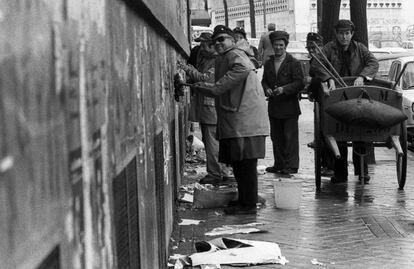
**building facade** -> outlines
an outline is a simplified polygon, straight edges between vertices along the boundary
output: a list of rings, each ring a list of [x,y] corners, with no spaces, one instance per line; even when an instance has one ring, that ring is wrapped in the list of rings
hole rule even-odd
[[[266,24],[271,22],[275,23],[278,30],[286,30],[290,35],[292,40],[300,40],[305,38],[308,31],[317,31],[317,0],[255,0],[255,15],[257,38],[266,31]],[[414,9],[414,1],[406,0],[367,0],[367,12],[368,32],[370,41],[379,39],[386,40],[414,40],[414,16],[412,16]],[[244,27],[249,36],[251,32],[248,0],[230,0],[228,4],[229,26],[232,28],[237,26]],[[224,24],[224,12],[222,0],[213,0],[210,5],[213,25]],[[345,19],[350,17],[349,0],[342,0],[341,4],[340,17]]]

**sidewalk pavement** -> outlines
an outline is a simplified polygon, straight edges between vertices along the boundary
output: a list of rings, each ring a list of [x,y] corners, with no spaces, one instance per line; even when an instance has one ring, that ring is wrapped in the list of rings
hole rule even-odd
[[[184,219],[204,220],[199,225],[183,226],[175,224],[170,246],[170,255],[177,254],[189,255],[196,252],[193,243],[224,236],[206,236],[205,233],[223,225],[245,224],[255,222],[264,224],[259,228],[267,233],[233,234],[226,237],[274,242],[279,244],[282,254],[290,262],[285,265],[273,264],[252,266],[247,268],[314,268],[318,267],[333,268],[414,268],[414,156],[412,152],[408,152],[407,181],[404,191],[398,190],[396,175],[395,153],[393,149],[375,148],[376,164],[369,167],[371,182],[367,185],[361,185],[353,174],[353,166],[350,159],[348,183],[331,184],[328,178],[322,178],[322,190],[318,194],[315,190],[314,175],[314,159],[313,150],[307,147],[307,143],[313,140],[313,104],[304,99],[301,103],[302,114],[299,121],[300,137],[300,168],[294,179],[302,182],[302,196],[300,208],[296,210],[282,210],[275,207],[273,181],[278,178],[276,174],[267,173],[259,176],[259,194],[267,200],[265,208],[259,210],[256,215],[224,215],[222,208],[210,209],[192,209],[190,205],[181,203],[177,211],[177,221]],[[267,151],[265,160],[259,160],[259,165],[271,166],[273,162],[271,140],[267,139]],[[204,175],[205,166],[197,166],[197,174],[185,176],[184,183],[195,182]],[[318,265],[312,263],[312,260],[322,263]],[[235,268],[221,265],[221,268]]]

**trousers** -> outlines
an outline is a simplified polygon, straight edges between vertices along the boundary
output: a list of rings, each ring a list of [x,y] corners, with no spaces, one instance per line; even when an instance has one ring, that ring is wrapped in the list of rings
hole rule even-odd
[[[274,163],[274,167],[278,169],[290,168],[295,169],[299,169],[299,150],[298,127],[298,117],[292,118],[286,118],[282,119],[274,118],[270,117],[270,135],[272,142],[273,147]]]
[[[346,178],[348,175],[348,167],[347,169],[348,163],[347,159],[348,157],[348,149],[345,142],[338,142],[338,146],[340,153],[341,157],[335,160],[334,169],[335,177],[341,177]],[[356,152],[366,154],[367,152],[366,146],[363,143],[353,142],[353,152],[352,156],[354,167],[355,175],[361,175],[360,156]],[[363,157],[364,176],[368,174],[368,167],[366,157]]]
[[[257,168],[257,159],[244,159],[246,160],[237,161],[232,163],[233,171],[235,178],[237,182],[238,194],[238,201],[240,205],[247,206],[255,206],[257,202],[258,196]]]
[[[206,155],[206,169],[208,174],[218,178],[221,178],[223,175],[226,176],[230,173],[229,172],[225,165],[221,163],[220,164],[218,160],[219,150],[219,142],[216,138],[216,125],[210,124],[206,124],[200,123],[200,127],[202,135],[202,140],[204,144]]]

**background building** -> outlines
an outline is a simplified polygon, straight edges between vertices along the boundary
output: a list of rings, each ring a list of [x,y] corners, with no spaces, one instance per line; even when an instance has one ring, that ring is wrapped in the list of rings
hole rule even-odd
[[[266,23],[275,22],[277,30],[284,30],[291,34],[291,40],[300,40],[305,38],[308,31],[317,31],[317,9],[316,0],[255,0],[256,26],[257,38],[266,30]],[[414,16],[412,16],[414,9],[414,1],[406,0],[368,0],[367,4],[368,32],[370,41],[377,40],[414,40]],[[238,26],[244,27],[249,36],[251,32],[249,13],[249,5],[248,0],[228,0],[229,26],[232,28]],[[209,7],[211,10],[213,25],[224,24],[224,12],[222,0],[212,0]],[[342,0],[341,5],[340,18],[350,18],[349,0]]]

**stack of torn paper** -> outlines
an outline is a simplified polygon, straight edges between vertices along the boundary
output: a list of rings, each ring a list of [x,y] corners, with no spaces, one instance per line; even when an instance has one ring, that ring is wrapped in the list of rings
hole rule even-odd
[[[192,262],[192,266],[213,265],[239,265],[237,266],[264,264],[276,264],[276,263],[284,265],[288,262],[284,256],[282,256],[281,251],[277,243],[257,241],[227,238],[218,238],[210,241],[204,241],[196,243],[196,247],[197,251],[203,251],[189,256]]]

